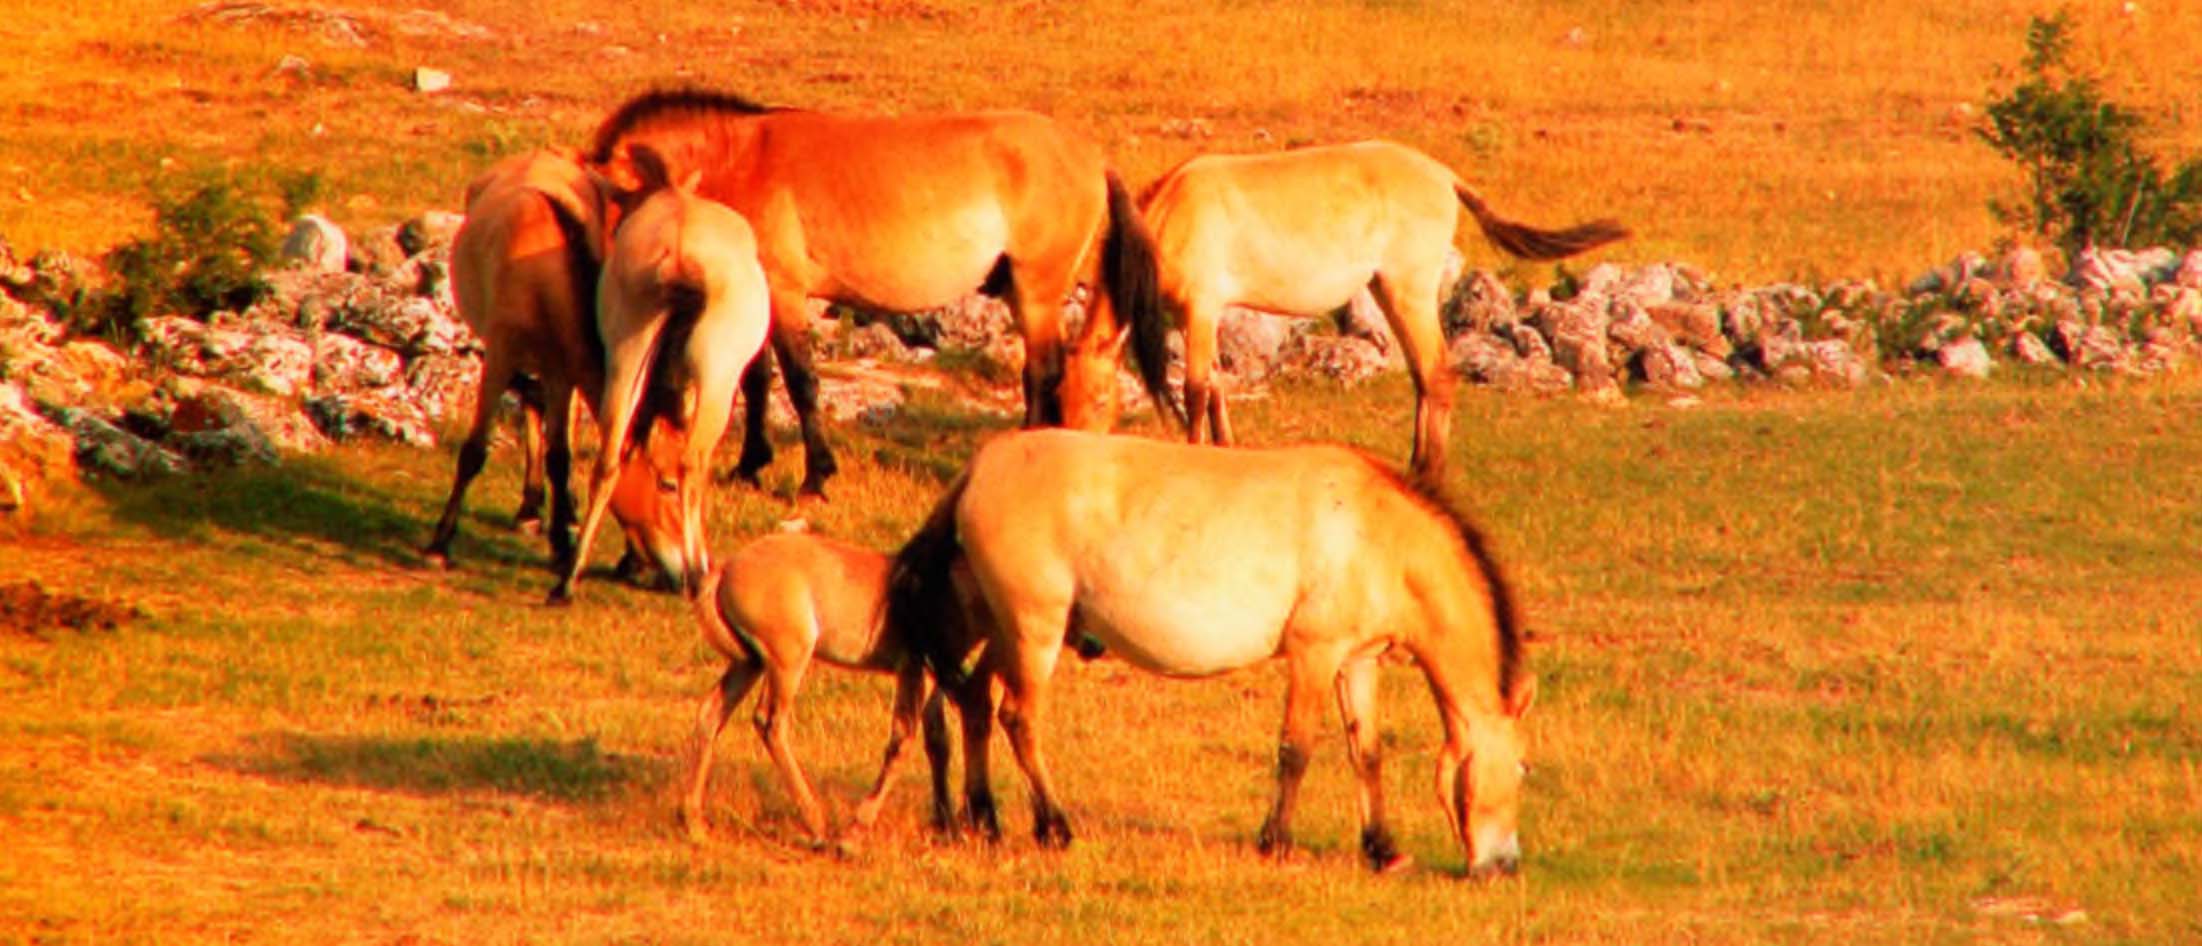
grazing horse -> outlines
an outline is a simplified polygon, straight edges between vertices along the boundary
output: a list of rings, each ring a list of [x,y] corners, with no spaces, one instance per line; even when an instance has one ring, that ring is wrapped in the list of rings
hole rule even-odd
[[[1185,336],[1185,407],[1189,439],[1199,443],[1203,418],[1214,443],[1232,440],[1224,394],[1214,377],[1218,325],[1224,309],[1233,304],[1287,315],[1316,316],[1341,308],[1363,287],[1370,289],[1402,346],[1417,395],[1413,463],[1419,474],[1442,472],[1449,435],[1453,377],[1445,362],[1445,340],[1440,322],[1440,282],[1462,205],[1489,239],[1511,255],[1539,261],[1567,256],[1628,236],[1619,224],[1606,219],[1559,231],[1541,230],[1499,217],[1443,163],[1403,145],[1380,140],[1255,155],[1206,155],[1187,160],[1161,179],[1143,196],[1141,211],[1155,235],[1164,303],[1177,311]],[[1117,416],[1115,369],[1125,332],[1116,326],[1089,325],[1069,358],[1062,395],[1069,427],[1106,431]]]
[[[645,93],[623,104],[601,124],[586,158],[615,180],[622,179],[630,145],[646,144],[665,156],[675,171],[701,170],[700,194],[739,210],[757,232],[759,258],[771,286],[772,340],[802,432],[807,457],[802,493],[818,495],[836,466],[819,424],[805,300],[817,298],[895,312],[942,307],[975,290],[1005,299],[1025,343],[1025,426],[1059,424],[1063,416],[1056,395],[1063,368],[1063,305],[1080,283],[1099,282],[1092,307],[1109,326],[1128,325],[1143,381],[1161,404],[1175,406],[1165,379],[1167,325],[1155,292],[1153,248],[1127,190],[1097,149],[1041,115],[1012,111],[886,117],[765,108],[734,96],[697,89]],[[748,422],[737,475],[752,481],[772,457],[763,419],[770,366],[759,361],[744,380]]]
[[[760,677],[768,684],[755,714],[758,734],[779,769],[813,842],[826,841],[827,822],[787,741],[795,697],[810,666],[817,661],[849,669],[896,674],[892,730],[875,784],[856,809],[851,834],[873,823],[882,807],[900,753],[918,729],[922,704],[925,752],[931,769],[934,824],[945,828],[953,822],[946,779],[949,749],[940,692],[929,697],[923,657],[911,647],[903,629],[886,622],[884,612],[891,561],[885,554],[810,534],[767,535],[736,550],[704,578],[694,604],[704,640],[728,660],[728,667],[701,703],[692,745],[693,766],[680,812],[691,837],[700,841],[707,831],[703,805],[715,739]],[[984,612],[957,611],[952,630],[968,643],[977,639]],[[977,601],[969,586],[956,600]],[[961,623],[963,613],[979,615],[975,623]]]
[[[564,603],[587,560],[589,547],[621,472],[630,438],[645,444],[652,466],[672,473],[659,479],[659,492],[673,494],[681,527],[678,562],[682,587],[692,593],[710,565],[703,537],[703,499],[709,459],[727,426],[739,376],[761,351],[769,320],[767,292],[751,229],[739,213],[696,194],[694,172],[675,185],[662,161],[648,147],[637,147],[630,156],[642,188],[617,195],[628,209],[615,232],[597,290],[597,322],[606,346],[605,382],[599,411],[602,438],[577,546],[549,600]]]
[[[992,616],[983,660],[1004,685],[1000,719],[1032,790],[1036,835],[1043,845],[1068,844],[1070,835],[1039,744],[1051,676],[1074,614],[1083,632],[1135,667],[1165,676],[1206,678],[1281,655],[1289,675],[1275,802],[1258,838],[1266,854],[1289,851],[1294,806],[1326,700],[1334,697],[1344,717],[1350,760],[1360,782],[1361,849],[1379,872],[1403,866],[1384,821],[1376,699],[1380,656],[1396,648],[1417,661],[1434,695],[1445,737],[1436,772],[1440,801],[1473,875],[1516,870],[1520,851],[1516,826],[1524,748],[1519,722],[1533,698],[1534,682],[1520,671],[1522,643],[1510,593],[1478,532],[1418,480],[1410,482],[1364,454],[1337,447],[1231,450],[1064,430],[1009,433],[986,443],[897,558],[888,620],[907,623],[940,678],[954,682],[962,647],[950,635],[934,648],[917,606],[958,567],[967,567]]]
[[[475,179],[467,188],[465,220],[452,241],[452,282],[458,312],[484,344],[485,354],[472,425],[459,451],[456,475],[444,511],[423,554],[447,567],[465,494],[487,460],[489,435],[504,392],[518,390],[525,413],[521,436],[526,465],[523,496],[515,522],[524,530],[539,521],[547,465],[550,479],[552,560],[562,563],[570,556],[574,515],[570,486],[571,404],[577,390],[594,409],[603,387],[603,353],[595,322],[595,294],[603,242],[613,209],[599,181],[586,172],[573,153],[543,150],[506,158]],[[628,465],[612,491],[611,511],[668,574],[679,574],[681,563],[673,556],[682,528],[678,506],[660,500],[657,470],[647,461]]]

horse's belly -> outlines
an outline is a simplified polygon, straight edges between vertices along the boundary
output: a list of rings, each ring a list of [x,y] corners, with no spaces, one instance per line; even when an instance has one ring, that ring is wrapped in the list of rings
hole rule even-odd
[[[1172,595],[1163,589],[1153,588],[1135,593],[1087,595],[1079,603],[1080,630],[1102,641],[1110,652],[1145,671],[1164,675],[1194,677],[1214,675],[1248,666],[1277,654],[1286,615],[1282,609],[1239,600],[1228,594]]]
[[[822,259],[835,289],[829,294],[845,302],[891,311],[911,311],[945,306],[980,289],[1005,252],[1006,228],[998,213],[973,212],[905,226],[879,225],[827,251]]]

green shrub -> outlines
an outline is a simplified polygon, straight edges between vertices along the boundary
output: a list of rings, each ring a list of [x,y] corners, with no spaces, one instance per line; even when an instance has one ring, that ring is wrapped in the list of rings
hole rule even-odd
[[[202,318],[216,311],[242,310],[265,296],[270,288],[263,271],[277,258],[279,233],[260,204],[227,179],[208,179],[179,197],[157,196],[154,234],[115,247],[104,257],[113,285],[102,305],[88,306],[75,328],[113,337],[133,329],[144,318],[158,314],[178,314]]]
[[[2090,245],[2119,246],[2190,243],[2202,235],[2202,159],[2187,161],[2167,177],[2155,158],[2136,144],[2146,125],[2141,115],[2106,99],[2093,80],[2073,74],[2066,62],[2070,44],[2070,15],[2062,12],[2050,19],[2035,17],[2029,25],[2023,82],[1987,107],[1987,124],[1978,134],[2000,153],[2020,165],[2029,179],[2024,205],[1991,202],[1991,208],[2001,221],[2049,238],[2070,254]]]

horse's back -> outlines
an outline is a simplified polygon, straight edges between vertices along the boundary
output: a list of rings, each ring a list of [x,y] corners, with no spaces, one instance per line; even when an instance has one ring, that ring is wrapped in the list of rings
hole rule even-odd
[[[1151,190],[1145,210],[1165,263],[1165,278],[1181,296],[1213,295],[1215,302],[1236,302],[1274,311],[1311,315],[1343,304],[1381,270],[1448,244],[1459,213],[1451,191],[1452,172],[1418,151],[1388,141],[1365,141],[1260,154],[1199,156],[1184,163]]]
[[[516,340],[558,332],[555,322],[574,321],[588,302],[577,294],[576,257],[594,258],[593,240],[601,224],[590,178],[570,154],[544,150],[504,158],[469,184],[466,216],[452,242],[453,293],[461,317],[486,341],[498,334],[513,334]],[[537,337],[529,349],[546,343]]]
[[[727,578],[720,587],[721,608],[731,624],[761,638],[763,627],[775,626],[782,643],[759,646],[801,646],[827,662],[845,666],[885,669],[902,656],[899,647],[884,647],[879,630],[891,561],[884,553],[807,533],[775,533],[744,544],[727,558]]]

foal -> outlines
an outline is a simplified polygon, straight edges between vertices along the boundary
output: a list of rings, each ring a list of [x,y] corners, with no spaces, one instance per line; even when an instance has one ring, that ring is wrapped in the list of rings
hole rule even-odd
[[[760,677],[767,683],[755,716],[756,730],[783,777],[813,841],[823,843],[827,821],[790,747],[787,731],[797,693],[812,662],[896,676],[892,729],[875,784],[856,809],[851,834],[874,823],[889,789],[898,757],[918,727],[922,702],[926,753],[932,777],[934,824],[944,828],[952,823],[947,784],[948,748],[942,693],[929,691],[923,662],[898,628],[885,623],[884,602],[891,562],[885,554],[831,539],[794,532],[762,537],[734,551],[703,579],[694,605],[704,640],[728,660],[728,667],[700,705],[693,741],[693,765],[680,813],[691,837],[701,841],[707,830],[703,804],[716,737]],[[968,641],[977,636],[967,628],[949,630]]]

